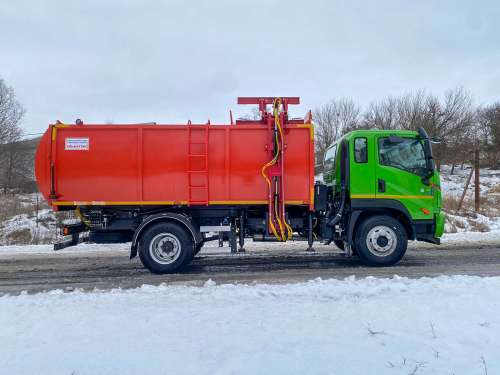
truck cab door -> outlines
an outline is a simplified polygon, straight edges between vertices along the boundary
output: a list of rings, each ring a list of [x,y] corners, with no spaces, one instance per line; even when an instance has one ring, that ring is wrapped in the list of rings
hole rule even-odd
[[[426,175],[426,163],[423,146],[422,142],[414,137],[400,137],[380,135],[376,137],[376,171],[375,192],[377,200],[382,199],[387,199],[396,200],[403,204],[410,214],[412,219],[433,219],[433,192],[431,186],[427,185],[422,181],[422,176]]]
[[[350,183],[349,190],[352,198],[373,198],[375,194],[375,187],[373,183],[375,179],[375,160],[374,137],[356,136],[350,142],[349,148],[350,150]]]

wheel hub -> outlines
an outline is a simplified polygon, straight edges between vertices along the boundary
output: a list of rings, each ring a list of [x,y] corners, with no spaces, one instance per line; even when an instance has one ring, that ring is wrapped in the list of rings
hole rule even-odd
[[[397,246],[397,238],[396,234],[393,229],[387,226],[381,226],[374,226],[368,233],[366,240],[366,244],[369,251],[373,254],[377,256],[387,256],[393,253]]]
[[[379,236],[377,239],[377,245],[381,247],[383,247],[387,246],[387,245],[389,241],[385,236]]]
[[[179,240],[176,236],[171,233],[160,233],[154,237],[150,243],[149,249],[149,253],[155,262],[162,264],[170,264],[174,262],[179,258],[181,251],[181,245]]]

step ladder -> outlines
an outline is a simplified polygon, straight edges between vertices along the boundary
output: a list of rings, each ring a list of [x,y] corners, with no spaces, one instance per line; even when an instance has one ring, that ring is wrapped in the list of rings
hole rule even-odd
[[[188,206],[195,205],[209,205],[209,187],[208,164],[209,123],[202,125],[196,125],[188,124]]]

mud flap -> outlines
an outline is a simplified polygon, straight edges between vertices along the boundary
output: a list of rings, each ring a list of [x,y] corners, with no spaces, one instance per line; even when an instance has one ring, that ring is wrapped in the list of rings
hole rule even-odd
[[[73,237],[69,240],[56,243],[54,243],[54,251],[62,250],[63,249],[69,247],[78,245],[80,243],[87,242],[88,240],[88,235],[87,235],[80,237],[80,233],[74,233],[70,236]]]

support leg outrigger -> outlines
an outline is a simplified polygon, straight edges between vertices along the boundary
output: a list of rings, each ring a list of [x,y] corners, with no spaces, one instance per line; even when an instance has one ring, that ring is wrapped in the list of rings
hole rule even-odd
[[[315,251],[313,247],[313,240],[314,242],[313,233],[313,217],[312,213],[309,213],[308,216],[308,247],[307,251],[311,251],[311,252]]]
[[[239,248],[238,252],[245,252],[244,246],[245,238],[245,213],[243,212],[241,212],[239,219]]]
[[[237,243],[236,226],[234,218],[233,220],[232,218],[230,226],[229,239],[229,243],[232,255],[233,254],[237,253]]]

